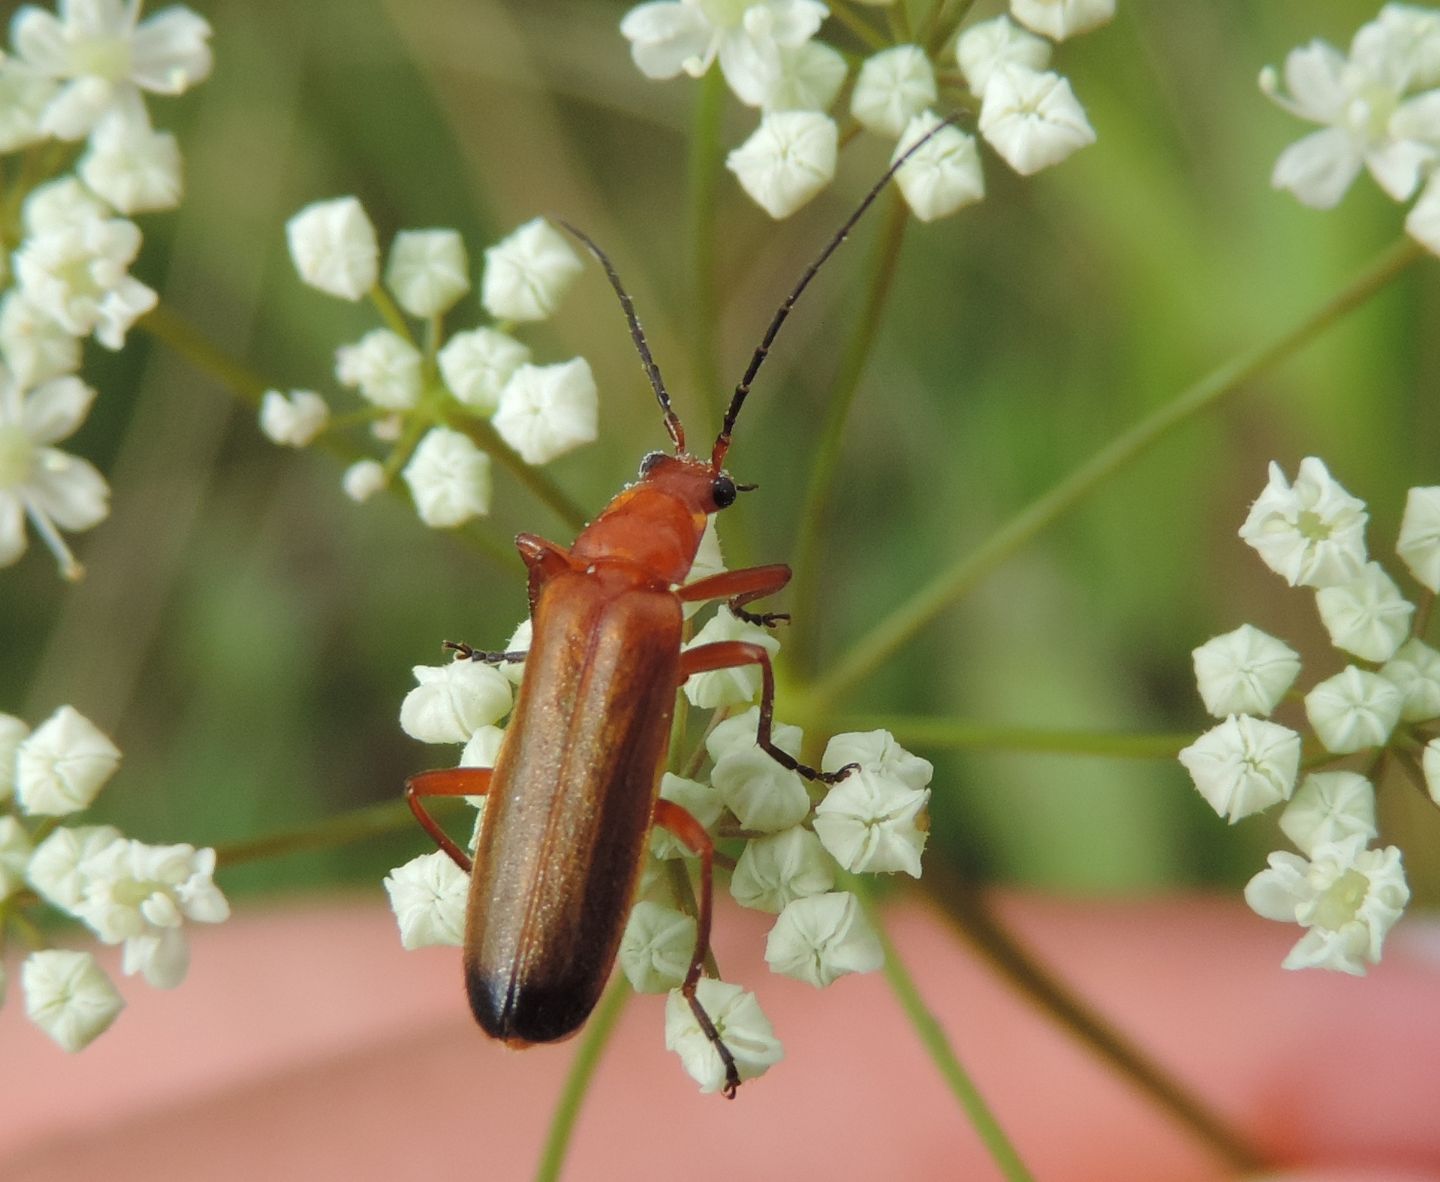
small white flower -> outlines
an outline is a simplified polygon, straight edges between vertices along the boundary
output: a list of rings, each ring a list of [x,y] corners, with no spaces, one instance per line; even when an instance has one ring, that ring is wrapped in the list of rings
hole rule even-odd
[[[489,327],[455,334],[439,352],[437,359],[442,376],[451,393],[469,408],[481,414],[491,414],[498,406],[502,390],[519,368],[530,360],[530,349],[506,334]]]
[[[304,448],[325,428],[329,418],[329,407],[318,393],[307,390],[296,390],[286,395],[277,390],[269,390],[263,395],[259,415],[260,430],[275,443],[296,448]]]
[[[697,674],[687,679],[683,688],[690,703],[698,708],[709,709],[752,702],[761,689],[762,675],[759,665],[744,665]],[[761,646],[772,656],[779,652],[780,642],[768,629],[742,621],[723,605],[681,650],[686,651],[714,642],[743,641]]]
[[[1052,72],[1038,72],[1019,65],[1004,65],[993,70],[984,92],[978,128],[989,144],[1017,173],[1028,176],[1062,161],[1076,151],[1096,141],[1096,135],[1066,79]]]
[[[883,965],[884,957],[878,937],[854,894],[843,890],[796,899],[784,908],[767,938],[766,959],[772,971],[823,988],[847,973],[873,971]]]
[[[1350,666],[1340,673],[1316,685],[1305,697],[1305,710],[1312,727],[1326,749],[1336,754],[1347,753],[1384,745],[1400,719],[1405,697],[1400,689],[1382,676]]]
[[[984,198],[984,181],[977,147],[974,138],[951,125],[942,129],[914,152],[896,174],[896,182],[911,210],[923,221],[928,222],[947,216]],[[898,160],[915,143],[939,124],[939,117],[927,110],[919,114],[906,125],[891,159]]]
[[[1404,696],[1401,718],[1408,722],[1420,722],[1440,717],[1440,653],[1417,639],[1411,639],[1401,646],[1392,659],[1381,668],[1380,675],[1398,687]]]
[[[355,302],[367,295],[377,282],[379,253],[376,232],[357,197],[348,196],[310,204],[289,219],[286,229],[290,254],[301,280],[325,293]]]
[[[1254,503],[1238,535],[1259,553],[1264,563],[1294,586],[1325,587],[1357,577],[1366,561],[1364,530],[1368,518],[1363,501],[1352,496],[1329,474],[1323,462],[1314,456],[1302,460],[1295,484],[1291,487],[1277,463],[1269,464],[1269,483]]]
[[[853,872],[903,872],[917,878],[921,875],[921,857],[928,834],[928,817],[925,812],[930,796],[929,788],[915,787],[902,779],[865,765],[831,787],[815,811],[814,829],[821,842],[842,867]]]
[[[403,947],[408,950],[433,945],[461,945],[463,938],[469,879],[443,850],[415,858],[391,871],[383,881],[399,928]]]
[[[938,93],[934,70],[925,51],[918,45],[897,45],[868,57],[861,66],[851,97],[851,113],[862,126],[876,134],[893,138],[900,136],[915,117],[933,105]]]
[[[356,389],[366,400],[379,407],[394,410],[404,410],[416,406],[422,390],[422,356],[413,344],[389,329],[378,328],[371,331],[354,344],[339,347],[336,353],[336,376],[341,384]]]
[[[1406,232],[1433,254],[1440,255],[1440,172],[1433,173],[1423,189],[1419,198],[1407,214],[1405,225]]]
[[[1115,0],[1010,0],[1011,13],[1017,21],[1036,32],[1058,41],[1092,30],[1110,21],[1115,14]]]
[[[31,885],[50,902],[73,914],[83,899],[91,876],[90,868],[97,858],[113,844],[125,840],[121,832],[111,825],[96,826],[66,826],[57,829],[36,848],[27,868],[27,877]]]
[[[485,768],[493,768],[503,741],[505,732],[502,727],[492,724],[487,724],[476,729],[464,746],[456,767]],[[473,803],[482,802],[485,798],[482,796],[465,798]]]
[[[1430,591],[1440,591],[1440,486],[1411,488],[1408,492],[1397,544],[1397,552],[1417,580]]]
[[[857,763],[865,770],[884,779],[896,781],[908,788],[919,790],[927,787],[933,776],[933,764],[903,748],[888,730],[878,729],[866,732],[846,732],[833,736],[827,745],[821,761],[821,769],[827,772],[836,772],[848,764]]]
[[[542,218],[535,218],[518,228],[500,242],[486,249],[481,299],[486,310],[498,320],[525,321],[543,320],[553,312],[564,294],[583,268],[581,259],[563,235]]]
[[[67,174],[39,186],[26,197],[22,209],[22,222],[27,236],[36,236],[56,230],[62,230],[84,221],[103,221],[111,216],[104,202],[73,176]]]
[[[1313,773],[1307,776],[1281,814],[1279,822],[1281,829],[1300,850],[1309,853],[1319,846],[1359,836],[1365,844],[1376,836],[1375,793],[1370,781],[1356,772],[1340,771]]]
[[[30,734],[30,729],[24,721],[12,715],[0,713],[0,805],[11,799],[15,787],[16,753],[20,744]]]
[[[810,812],[810,802],[804,779],[796,772],[787,769],[754,743],[747,747],[731,746],[715,761],[710,780],[744,829],[764,833],[780,831],[798,825]]]
[[[141,91],[177,96],[207,78],[212,67],[209,23],[188,8],[175,4],[139,22],[140,0],[60,0],[58,16],[28,4],[16,13],[10,33],[18,58],[34,73],[65,83],[46,109],[42,124],[47,132],[65,140],[85,137],[103,113],[117,108],[143,109]]]
[[[753,839],[747,843],[738,860],[730,884],[731,895],[743,906],[776,914],[796,899],[829,891],[834,885],[835,875],[834,866],[814,833],[798,825],[782,831]]]
[[[729,752],[749,750],[757,745],[759,707],[753,707],[744,713],[732,716],[713,727],[705,741],[706,749],[712,760],[717,762]],[[789,754],[797,755],[803,743],[803,731],[799,727],[776,721],[772,723],[772,743]]]
[[[540,465],[595,439],[598,431],[598,390],[588,363],[578,356],[564,363],[541,366],[521,364],[503,388],[492,422],[498,434],[529,464]]]
[[[1361,27],[1352,43],[1352,55],[1363,60],[1384,62],[1387,74],[1404,79],[1407,89],[1420,90],[1440,85],[1440,10],[1401,3],[1389,3],[1384,6],[1376,19]]]
[[[758,1077],[783,1057],[782,1048],[753,993],[746,992],[740,986],[705,977],[697,983],[697,999],[713,1023],[720,1037],[733,1056],[741,1081]],[[700,1026],[688,1002],[677,988],[668,995],[666,1006],[665,1035],[666,1047],[678,1055],[686,1072],[699,1084],[701,1092],[712,1093],[721,1089],[726,1081],[724,1066],[717,1051]]]
[[[1018,65],[1034,71],[1044,71],[1049,64],[1051,56],[1051,43],[1016,25],[1003,15],[977,23],[964,31],[956,41],[956,60],[972,92],[978,96],[982,95],[991,76],[997,68],[1009,65]]]
[[[366,459],[355,462],[346,469],[342,476],[342,488],[347,496],[358,503],[362,503],[387,487],[388,478],[382,464],[372,459]]]
[[[1192,652],[1199,691],[1209,713],[1220,718],[1235,714],[1269,715],[1292,685],[1302,667],[1298,655],[1281,641],[1246,623],[1232,632],[1213,638]]]
[[[470,289],[467,254],[460,235],[455,229],[441,229],[400,231],[392,241],[386,272],[386,283],[402,308],[416,317],[426,318],[442,314]]]
[[[1401,914],[1410,897],[1399,850],[1392,846],[1382,850],[1365,848],[1365,837],[1357,836],[1315,848],[1309,860],[1281,851],[1268,856],[1269,868],[1256,875],[1246,887],[1246,901],[1261,917],[1286,922],[1296,922],[1308,930],[1283,961],[1285,969],[1321,967],[1362,976],[1368,964],[1379,963],[1384,938]]]
[[[683,982],[696,946],[696,919],[675,909],[642,899],[633,908],[621,940],[618,957],[621,968],[634,989],[642,993],[663,993],[677,987]]]
[[[1320,615],[1334,645],[1365,660],[1379,662],[1388,660],[1408,635],[1414,607],[1403,598],[1398,587],[1378,563],[1368,562],[1354,579],[1320,588],[1315,596]]]
[[[781,71],[780,53],[803,45],[814,35],[828,11],[818,0],[657,0],[632,8],[621,21],[620,31],[631,43],[632,57],[640,71],[651,79],[669,79],[683,72],[698,79],[718,57],[723,75],[734,94],[746,105],[759,108],[771,96]]]
[[[58,89],[54,80],[33,73],[11,60],[0,60],[0,152],[9,153],[24,148],[45,138],[46,134],[41,125],[44,112]]]
[[[666,771],[662,777],[659,796],[680,806],[706,830],[711,829],[719,819],[725,807],[721,794],[713,784],[687,779]],[[663,860],[687,856],[692,853],[688,846],[672,833],[657,825],[652,831],[650,843],[651,856]]]
[[[838,147],[838,128],[827,115],[809,111],[786,111],[764,115],[758,128],[745,142],[728,154],[726,164],[749,196],[776,220],[789,216],[818,194],[834,177]]]
[[[88,149],[76,168],[85,183],[121,213],[126,215],[174,208],[179,204],[183,188],[180,151],[172,133],[154,131],[145,117],[115,110],[102,118],[91,135]]]
[[[1440,806],[1440,738],[1426,744],[1422,756],[1422,767],[1427,789],[1433,802]]]
[[[109,1027],[124,1006],[124,1000],[90,953],[52,949],[33,952],[23,964],[21,979],[29,1018],[64,1050],[71,1053],[81,1050]]]
[[[403,699],[400,717],[401,728],[411,737],[426,743],[466,743],[478,729],[495,724],[510,711],[512,699],[510,683],[494,668],[481,662],[458,659],[441,666],[415,666],[412,671],[418,683]]]
[[[1178,758],[1190,774],[1199,792],[1220,816],[1232,823],[1290,797],[1295,785],[1301,751],[1301,736],[1286,727],[1245,715],[1231,716],[1180,752]]]
[[[27,868],[34,849],[28,833],[18,818],[7,814],[0,814],[0,904],[25,884]]]
[[[30,815],[64,815],[87,808],[119,765],[120,751],[97,727],[72,707],[62,706],[23,741],[17,749],[15,791],[17,803]]]
[[[72,373],[79,368],[81,357],[80,340],[24,299],[20,292],[11,290],[0,303],[0,353],[15,379],[22,388],[33,388],[51,379]]]
[[[828,111],[844,83],[848,70],[844,57],[830,46],[812,40],[794,48],[781,48],[778,56],[779,74],[763,105],[763,111],[807,110]]]

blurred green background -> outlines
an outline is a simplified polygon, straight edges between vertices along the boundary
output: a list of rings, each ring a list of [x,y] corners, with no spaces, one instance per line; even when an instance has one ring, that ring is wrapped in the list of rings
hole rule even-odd
[[[1330,0],[1125,0],[1113,25],[1062,46],[1055,60],[1087,108],[1100,140],[1060,167],[1023,181],[986,152],[987,200],[947,221],[909,228],[895,291],[857,399],[823,541],[822,666],[933,574],[1183,385],[1302,317],[1399,235],[1403,213],[1363,177],[1336,212],[1311,212],[1267,184],[1274,156],[1307,129],[1259,95],[1258,70],[1316,35],[1342,46],[1375,6]],[[191,0],[215,27],[216,74],[189,97],[150,105],[185,151],[188,195],[179,213],[147,217],[139,274],[181,315],[277,385],[335,393],[332,350],[375,325],[373,313],[302,288],[284,251],[284,219],[309,201],[355,192],[386,239],[400,227],[457,226],[472,254],[539,212],[570,218],[607,247],[627,281],[693,437],[709,438],[715,399],[734,382],[778,300],[885,164],[890,146],[862,135],[842,155],[838,182],[794,218],[774,224],[725,176],[719,184],[715,375],[694,354],[708,310],[694,295],[687,170],[695,82],[648,83],[616,30],[624,3],[461,0]],[[102,398],[71,449],[94,460],[113,482],[113,516],[76,545],[90,578],[66,587],[41,551],[0,577],[0,707],[35,722],[68,701],[114,735],[126,761],[94,812],[139,838],[213,843],[246,839],[396,796],[406,774],[444,760],[401,734],[396,719],[413,664],[438,662],[443,637],[498,647],[525,610],[519,569],[420,525],[399,501],[348,502],[332,456],[274,448],[232,394],[137,331],[124,352],[86,361]],[[1164,441],[1000,570],[845,703],[844,709],[1123,732],[1198,732],[1208,725],[1193,686],[1189,650],[1212,635],[1252,621],[1302,650],[1305,687],[1339,668],[1306,592],[1287,589],[1235,535],[1273,457],[1289,471],[1313,453],[1372,508],[1371,550],[1388,563],[1407,485],[1440,483],[1440,264],[1425,261],[1302,353]],[[1149,891],[1243,882],[1282,841],[1269,817],[1226,828],[1172,762],[922,751],[936,762],[933,848],[972,877],[1074,891]],[[761,485],[721,530],[735,554],[766,562],[791,556],[815,431],[863,301],[867,256],[886,219],[882,207],[833,261],[788,325],[738,429],[730,471]],[[551,322],[524,334],[541,361],[585,354],[602,386],[601,439],[549,469],[576,502],[596,512],[665,437],[612,296],[592,266]],[[234,869],[222,881],[235,893],[348,881],[378,892],[378,875],[428,846],[410,830],[381,841]],[[1440,892],[1440,820],[1417,792],[1392,782],[1380,794],[1385,839],[1401,841],[1421,897]],[[569,530],[512,480],[498,475],[490,534],[503,542],[522,528],[568,542]],[[739,144],[755,119],[727,95],[723,143]],[[479,322],[473,296],[448,321],[456,329]]]

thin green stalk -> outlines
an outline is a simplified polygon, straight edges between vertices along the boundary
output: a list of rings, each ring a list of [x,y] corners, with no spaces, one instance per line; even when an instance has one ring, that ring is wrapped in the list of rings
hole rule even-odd
[[[1173,429],[1272,366],[1290,357],[1327,327],[1368,300],[1426,252],[1416,243],[1406,238],[1391,247],[1342,290],[1270,342],[1247,351],[1218,367],[1117,437],[1050,490],[1006,522],[975,550],[952,564],[850,648],[842,660],[811,689],[807,713],[825,713],[846,690],[866,678],[900,648],[919,634],[946,608],[1126,464],[1141,455]]]
[[[719,185],[722,174],[721,122],[727,92],[722,72],[713,68],[702,77],[695,102],[688,166],[693,314],[690,331],[692,364],[698,385],[715,425],[719,423],[725,405],[718,364],[718,310],[716,264],[716,225]]]
[[[959,24],[973,6],[975,0],[937,0],[925,25],[921,40],[930,55],[934,57],[943,47],[950,34]]]
[[[215,847],[218,866],[225,868],[300,852],[331,848],[364,841],[417,825],[405,801],[397,799],[358,808],[305,825],[252,839],[219,844]],[[458,802],[441,798],[427,805],[432,812],[442,814],[458,806]]]
[[[1239,1174],[1251,1174],[1266,1165],[1261,1155],[1227,1124],[1053,976],[1003,928],[986,903],[980,891],[932,861],[920,883],[962,935],[1000,973],[1072,1034],[1150,1096],[1155,1103],[1207,1144]]]
[[[942,717],[864,714],[828,719],[825,728],[837,732],[863,731],[882,728],[891,732],[903,747],[957,750],[1010,751],[1037,754],[1060,754],[1129,759],[1170,759],[1195,740],[1195,733],[1131,734],[999,725]]]
[[[370,300],[390,330],[407,342],[414,344],[414,336],[409,323],[388,291],[378,281],[368,292]]]
[[[136,327],[165,344],[200,370],[214,377],[258,411],[264,392],[276,386],[217,347],[207,338],[162,301],[138,321]]]
[[[795,548],[793,596],[795,626],[790,641],[791,656],[801,670],[812,668],[817,645],[819,574],[817,556],[822,526],[840,464],[849,412],[873,349],[898,268],[904,234],[908,223],[908,209],[898,194],[891,194],[885,224],[872,252],[866,300],[850,336],[832,392],[826,401],[826,419],[819,438],[799,519],[800,529]]]
[[[553,1115],[543,1151],[535,1173],[536,1182],[551,1182],[559,1178],[581,1108],[604,1049],[631,994],[631,989],[622,976],[617,976],[586,1024],[565,1085]]]
[[[578,533],[589,519],[589,515],[574,502],[539,468],[525,462],[499,435],[489,420],[467,416],[449,425],[469,436],[483,451],[488,453],[505,468],[538,499],[547,506],[574,532]]]
[[[887,48],[889,43],[883,33],[853,11],[848,4],[843,2],[831,6],[830,15],[847,28],[854,36],[871,50],[876,51]]]
[[[944,1030],[925,1003],[880,918],[868,885],[856,878],[849,884],[859,897],[879,937],[884,953],[884,972],[890,985],[919,1038],[1003,1176],[1010,1182],[1031,1182],[1032,1176],[960,1062]]]

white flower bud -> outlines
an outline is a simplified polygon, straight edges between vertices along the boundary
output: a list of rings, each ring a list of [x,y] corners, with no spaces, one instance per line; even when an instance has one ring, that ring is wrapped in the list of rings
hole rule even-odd
[[[70,706],[63,706],[19,744],[16,756],[15,796],[22,810],[32,815],[65,815],[87,808],[119,765],[120,751],[96,726]]]
[[[1115,12],[1115,0],[1010,0],[1011,12],[1016,20],[1027,27],[1056,41],[1089,31],[1111,21]]]
[[[713,784],[687,779],[666,771],[662,777],[659,797],[682,807],[706,830],[712,829],[724,810],[724,802],[718,789]],[[657,825],[652,831],[650,842],[651,853],[654,858],[664,860],[692,855],[690,848],[672,833]]]
[[[80,367],[80,340],[23,298],[22,293],[11,290],[0,303],[0,351],[21,389],[31,389],[53,378],[72,373]]]
[[[498,405],[502,390],[519,368],[530,360],[530,349],[505,334],[489,327],[455,334],[439,352],[437,359],[445,383],[454,396],[472,410],[485,415],[493,413]]]
[[[86,222],[104,221],[110,216],[105,204],[74,177],[67,175],[42,185],[32,191],[25,200],[22,209],[22,220],[28,238],[55,231],[69,229]]]
[[[814,829],[823,845],[842,867],[852,872],[903,872],[917,878],[921,875],[921,857],[928,834],[928,817],[925,812],[930,796],[929,788],[921,788],[863,765],[831,787],[815,811]]]
[[[54,80],[17,67],[9,61],[0,61],[0,153],[10,153],[44,139],[46,135],[41,126],[42,115],[56,93],[57,85]]]
[[[391,245],[386,271],[386,284],[404,310],[419,318],[428,318],[445,312],[470,289],[467,254],[460,234],[452,229],[405,230],[397,233]]]
[[[711,781],[743,829],[761,832],[774,832],[796,826],[810,812],[810,802],[804,779],[797,773],[787,769],[753,743],[749,747],[731,746],[716,761],[711,773]]]
[[[1294,586],[1325,587],[1357,577],[1366,561],[1364,531],[1368,516],[1363,502],[1349,494],[1328,472],[1321,459],[1311,456],[1302,460],[1295,484],[1291,487],[1277,463],[1269,465],[1269,483],[1254,503],[1238,535],[1259,553],[1264,563]]]
[[[21,978],[28,1017],[66,1052],[80,1051],[108,1028],[124,1006],[124,1000],[90,953],[51,949],[31,953],[22,967]]]
[[[759,666],[751,664],[715,670],[690,676],[684,684],[684,691],[691,704],[699,708],[708,709],[751,702],[761,689],[762,673]],[[780,642],[770,631],[761,626],[750,624],[733,615],[727,607],[721,607],[681,650],[686,651],[714,642],[741,641],[760,645],[772,656],[779,652]]]
[[[1440,717],[1440,653],[1416,639],[1411,639],[1402,645],[1391,660],[1380,669],[1379,674],[1399,688],[1404,696],[1401,717],[1406,722],[1421,722]]]
[[[466,743],[479,728],[495,724],[510,710],[512,697],[510,685],[495,669],[481,662],[459,659],[442,666],[415,666],[412,671],[419,685],[408,693],[402,703],[400,722],[402,729],[412,737],[426,743]]]
[[[0,713],[0,805],[12,798],[15,784],[16,754],[21,743],[30,734],[30,727],[20,719],[11,715]]]
[[[709,978],[701,978],[697,985],[697,998],[735,1060],[741,1081],[758,1077],[783,1057],[783,1050],[753,993],[745,992],[740,986]],[[724,1066],[716,1049],[700,1026],[686,998],[676,988],[667,996],[665,1026],[666,1047],[678,1055],[686,1072],[699,1084],[701,1092],[712,1093],[721,1089],[726,1081]]]
[[[854,894],[843,890],[796,899],[784,908],[767,938],[766,959],[772,971],[823,988],[847,973],[873,971],[883,965],[884,955],[878,937]]]
[[[154,131],[146,120],[117,110],[101,120],[90,136],[89,149],[76,168],[86,184],[120,212],[127,215],[174,208],[179,204],[182,194],[181,157],[175,137],[171,133]]]
[[[595,439],[598,431],[598,392],[590,366],[580,356],[564,363],[541,366],[521,364],[503,388],[492,422],[499,435],[530,465],[542,464]]]
[[[460,525],[474,516],[487,514],[490,508],[492,485],[490,457],[479,449],[467,436],[447,428],[431,428],[401,473],[411,491],[418,515],[425,524],[433,528],[447,528]]]
[[[263,395],[259,415],[260,430],[274,442],[281,445],[302,448],[306,446],[325,428],[329,418],[329,407],[319,394],[308,390],[294,390],[288,397],[277,390],[269,390]]]
[[[1096,141],[1096,135],[1066,79],[1052,72],[1038,72],[1019,65],[1005,65],[994,70],[985,89],[977,128],[991,146],[1017,173],[1028,176],[1062,161],[1076,151]]]
[[[864,769],[884,779],[892,780],[912,789],[924,789],[933,777],[933,764],[903,748],[888,730],[878,729],[866,732],[848,732],[834,735],[827,745],[821,763],[821,770],[834,773],[848,764],[857,763]]]
[[[1305,697],[1305,709],[1312,728],[1327,750],[1337,754],[1347,753],[1384,745],[1399,720],[1404,701],[1404,693],[1384,677],[1349,666],[1340,673],[1316,685]]]
[[[747,750],[756,746],[758,730],[759,707],[752,707],[745,713],[729,717],[714,727],[704,741],[712,761],[717,761],[732,750]],[[803,743],[803,731],[799,727],[772,720],[772,741],[775,746],[797,758]]]
[[[725,165],[737,178],[747,194],[773,218],[781,219],[795,212],[823,189],[834,176],[838,149],[838,128],[827,115],[809,111],[785,111],[764,115],[758,128],[745,142],[728,154]]]
[[[422,389],[422,358],[420,352],[407,340],[389,329],[374,329],[354,344],[342,346],[336,351],[336,378],[345,387],[357,388],[362,397],[378,407],[394,410],[406,410],[416,405]]]
[[[583,267],[580,257],[561,234],[542,218],[535,218],[521,226],[500,242],[486,250],[482,287],[482,305],[498,320],[533,321],[545,319],[553,312],[564,294]]]
[[[408,950],[426,946],[443,945],[459,946],[463,941],[465,914],[470,879],[442,850],[415,858],[394,870],[383,881],[399,928],[403,947]]]
[[[18,818],[7,814],[0,814],[0,903],[19,890],[26,880],[26,873],[34,848],[27,831]]]
[[[952,125],[943,128],[913,153],[896,174],[896,182],[912,211],[923,221],[928,222],[947,216],[984,198],[984,182],[978,151],[973,138]],[[927,110],[917,115],[906,125],[891,159],[896,161],[915,143],[939,124],[939,117]]]
[[[27,877],[31,885],[51,903],[73,914],[84,898],[91,876],[91,868],[111,845],[125,840],[120,831],[112,826],[59,827],[35,849],[27,868]]]
[[[1397,552],[1417,580],[1430,591],[1440,591],[1440,486],[1411,488],[1408,492],[1397,544]]]
[[[956,41],[956,60],[972,92],[982,96],[990,77],[997,68],[1009,65],[1018,65],[1034,71],[1043,71],[1050,64],[1051,46],[1049,42],[1017,26],[1004,14],[968,27]]]
[[[351,464],[343,473],[341,482],[343,490],[348,497],[358,503],[362,503],[386,487],[388,480],[383,465],[372,459],[364,459]]]
[[[779,75],[770,89],[762,110],[768,112],[795,110],[828,111],[846,78],[847,66],[844,58],[839,52],[819,41],[808,40],[793,48],[779,47]]]
[[[1214,809],[1231,823],[1289,798],[1294,789],[1301,752],[1301,736],[1285,727],[1244,714],[1227,718],[1180,752],[1178,758],[1189,772],[1199,792]]]
[[[879,135],[895,138],[901,135],[914,118],[934,104],[938,93],[934,70],[925,51],[917,45],[898,45],[868,57],[861,66],[851,98],[851,114],[867,129]]]
[[[466,743],[456,767],[469,768],[493,768],[504,737],[504,728],[491,724],[478,728]],[[481,797],[466,797],[472,803],[485,800]]]
[[[302,281],[324,292],[353,302],[362,298],[376,285],[378,272],[378,244],[375,230],[357,198],[351,196],[308,205],[287,222],[287,236],[291,256]]]
[[[1232,632],[1214,638],[1194,650],[1192,654],[1199,691],[1209,713],[1220,718],[1236,714],[1269,715],[1292,685],[1302,667],[1298,655],[1281,641],[1246,623]]]
[[[633,988],[639,993],[663,993],[677,987],[683,982],[696,946],[697,930],[696,919],[675,909],[651,901],[641,900],[634,905],[621,940],[618,957],[621,968]]]
[[[829,891],[834,885],[835,875],[834,866],[814,833],[798,825],[782,831],[753,839],[746,844],[737,862],[730,884],[731,895],[743,906],[776,914],[796,899]]]
[[[1377,563],[1368,562],[1354,579],[1317,589],[1316,599],[1321,618],[1334,644],[1338,647],[1365,660],[1381,662],[1392,656],[1408,635],[1413,606],[1404,600],[1397,586]]]
[[[1346,839],[1358,835],[1367,843],[1376,836],[1375,793],[1370,781],[1356,772],[1342,771],[1312,773],[1306,777],[1280,816],[1280,828],[1298,848],[1307,853],[1322,845]]]

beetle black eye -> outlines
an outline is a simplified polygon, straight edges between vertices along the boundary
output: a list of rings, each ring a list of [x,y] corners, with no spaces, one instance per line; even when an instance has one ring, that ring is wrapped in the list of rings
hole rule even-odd
[[[718,509],[723,509],[734,503],[737,495],[737,488],[733,480],[727,475],[722,475],[716,477],[712,483],[711,492],[712,498]]]
[[[666,453],[659,451],[653,451],[646,454],[642,459],[639,472],[642,477],[649,474],[661,461],[667,458]]]

